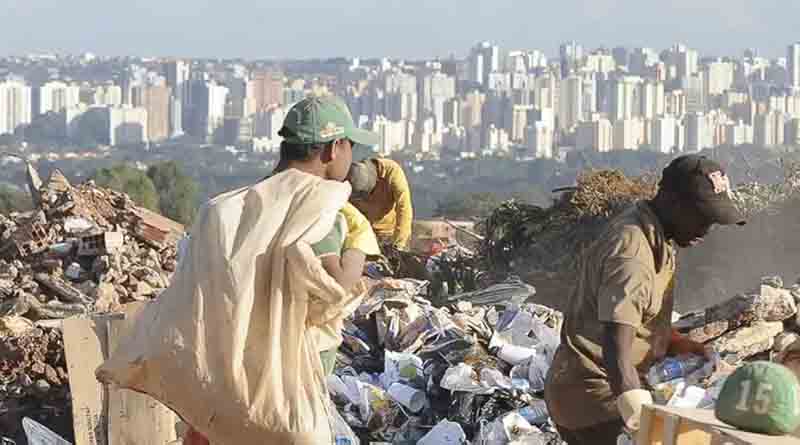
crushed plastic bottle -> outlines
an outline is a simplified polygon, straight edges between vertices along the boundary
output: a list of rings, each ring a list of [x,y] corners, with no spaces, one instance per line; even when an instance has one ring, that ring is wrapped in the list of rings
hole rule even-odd
[[[647,375],[647,381],[653,387],[661,383],[668,382],[675,379],[682,378],[703,367],[706,360],[704,357],[692,354],[687,354],[675,357],[667,357],[651,367]]]

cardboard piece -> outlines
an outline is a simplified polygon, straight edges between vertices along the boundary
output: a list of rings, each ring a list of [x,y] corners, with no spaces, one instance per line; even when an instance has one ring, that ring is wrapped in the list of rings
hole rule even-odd
[[[92,319],[72,318],[63,321],[64,341],[67,360],[73,407],[75,442],[81,445],[132,445],[136,444],[165,445],[177,440],[175,429],[177,417],[172,411],[148,396],[131,391],[117,388],[106,388],[95,378],[95,370],[103,363],[134,324],[138,314],[148,303],[140,302],[124,306],[122,315],[98,316]]]

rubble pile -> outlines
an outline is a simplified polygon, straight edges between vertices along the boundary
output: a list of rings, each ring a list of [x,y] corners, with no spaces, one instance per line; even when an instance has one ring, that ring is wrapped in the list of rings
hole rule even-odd
[[[798,304],[800,304],[800,284],[785,289],[781,277],[764,277],[758,289],[734,297],[716,305],[686,315],[672,325],[693,340],[709,345],[722,356],[725,361],[733,365],[754,357],[770,359],[770,352],[779,353],[796,339],[800,338],[797,334],[800,330],[798,322]]]
[[[124,194],[101,188],[90,182],[73,187],[60,172],[55,171],[47,181],[32,192],[37,207],[31,212],[0,216],[0,423],[25,415],[52,424],[49,420],[70,413],[70,401],[63,346],[58,319],[114,311],[127,302],[152,299],[167,286],[176,265],[176,242],[183,234],[183,226],[140,207]],[[1,430],[13,436],[21,424],[9,421],[10,428]],[[69,439],[72,431],[60,431]]]
[[[518,281],[502,283],[484,290],[455,297],[445,306],[437,307],[425,298],[427,281],[385,278],[371,281],[370,291],[352,317],[346,320],[334,375],[328,378],[328,386],[339,413],[336,432],[342,443],[366,443],[381,441],[396,444],[453,443],[528,444],[559,444],[559,439],[549,422],[542,396],[545,375],[559,341],[558,333],[563,319],[561,314],[544,306],[523,303],[534,294],[534,289]]]

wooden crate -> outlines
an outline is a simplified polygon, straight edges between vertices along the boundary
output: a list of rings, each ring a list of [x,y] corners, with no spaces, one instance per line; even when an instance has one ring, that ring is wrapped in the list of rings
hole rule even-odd
[[[657,406],[648,406],[643,409],[640,429],[636,441],[636,445],[800,445],[800,438],[789,436],[773,436],[744,432],[727,425],[716,419],[712,410],[685,409]]]

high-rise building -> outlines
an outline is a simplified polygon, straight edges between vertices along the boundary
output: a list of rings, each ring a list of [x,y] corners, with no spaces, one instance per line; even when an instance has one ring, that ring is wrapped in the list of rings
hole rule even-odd
[[[570,73],[577,71],[583,58],[583,47],[574,40],[561,44],[559,49],[561,69],[561,77],[564,78],[568,77]]]
[[[475,46],[471,51],[468,62],[468,80],[486,86],[488,83],[489,74],[500,70],[500,62],[499,47],[489,42],[484,41]]]
[[[526,137],[526,130],[529,126],[528,121],[528,117],[533,106],[516,105],[512,105],[512,111],[510,137],[512,141],[523,141]]]
[[[674,117],[670,116],[664,116],[654,120],[652,140],[651,146],[657,151],[664,154],[671,154],[677,150],[676,137],[676,121]]]
[[[628,67],[630,60],[630,52],[628,48],[622,47],[615,47],[612,51],[612,55],[614,59],[616,65],[623,67]]]
[[[461,100],[457,98],[452,98],[454,99],[447,100],[444,105],[444,115],[443,128],[454,127],[458,127],[462,126],[462,120],[461,116],[462,112],[462,104]]]
[[[775,111],[771,111],[756,115],[754,127],[754,144],[761,146],[773,146],[782,145],[786,136],[785,131],[785,119],[782,113]]]
[[[664,86],[663,82],[647,79],[641,86],[641,110],[639,115],[646,119],[654,119],[664,114],[665,110],[665,99]]]
[[[592,72],[607,73],[612,72],[616,70],[616,62],[613,56],[603,52],[596,52],[586,56],[585,59],[583,68]]]
[[[0,82],[0,134],[12,134],[19,128],[31,123],[32,113],[32,89],[21,81],[11,80]]]
[[[680,81],[698,73],[698,61],[699,57],[697,51],[687,48],[682,45],[678,45],[672,49],[674,60],[674,64],[676,68],[676,79]]]
[[[109,106],[118,107],[122,105],[122,90],[120,86],[112,84],[104,84],[106,85],[101,85],[95,88],[91,96],[91,100],[90,105]]]
[[[630,56],[629,69],[629,73],[633,75],[644,76],[650,67],[658,63],[658,56],[656,52],[649,48],[635,48]]]
[[[613,146],[613,127],[610,121],[606,119],[594,119],[596,120],[581,122],[578,127],[576,138],[576,147],[579,149],[592,150],[598,152],[607,152],[612,150]]]
[[[420,117],[430,115],[434,116],[434,132],[441,132],[445,126],[444,120],[445,108],[445,103],[456,96],[456,85],[455,78],[442,73],[439,70],[423,77],[421,82],[417,84],[422,86],[421,93],[418,98],[420,101]]]
[[[225,111],[225,107],[227,100],[228,89],[227,88],[205,80],[192,80],[191,85],[192,109],[190,113],[190,120],[184,123],[184,128],[187,133],[206,142],[212,142],[221,130],[224,123]]]
[[[409,121],[417,121],[418,99],[416,92],[410,93],[403,93],[398,91],[387,94],[385,98],[385,105],[384,114],[386,118],[392,121],[408,120]]]
[[[246,107],[248,112],[255,112],[275,106],[284,104],[284,92],[283,75],[279,73],[269,72],[255,72],[247,85],[246,97],[251,103]],[[300,99],[304,98],[302,94],[298,98]]]
[[[687,102],[685,93],[681,90],[674,90],[665,95],[665,113],[681,118],[687,111]]]
[[[80,102],[80,87],[77,85],[70,85],[60,81],[51,81],[37,88],[34,93],[36,100],[34,104],[34,116],[39,116],[51,112],[62,112],[64,109],[77,107]]]
[[[800,89],[800,42],[794,43],[788,47],[787,54],[787,67],[789,86],[796,89]]]
[[[800,118],[793,118],[788,122],[786,124],[785,131],[786,135],[784,143],[787,145],[800,146]]]
[[[142,108],[147,111],[147,140],[151,142],[159,142],[168,139],[171,135],[170,127],[171,103],[171,89],[166,86],[137,86],[132,88],[132,102],[133,106]]]
[[[624,120],[628,120],[640,115],[641,109],[641,89],[642,79],[637,76],[621,76],[611,83],[610,117],[612,121]]]
[[[686,151],[693,152],[700,151],[711,146],[711,135],[709,126],[705,114],[698,112],[689,112],[686,117]]]
[[[108,117],[108,144],[112,146],[119,145],[135,145],[148,142],[147,136],[148,132],[147,123],[148,125],[147,112],[144,108],[125,107],[105,107]]]
[[[577,75],[572,75],[562,80],[561,85],[559,101],[559,125],[560,129],[569,131],[575,127],[581,120],[583,116],[582,108],[583,104],[583,79]]]
[[[407,121],[392,121],[387,119],[383,116],[377,116],[373,122],[371,130],[379,135],[378,153],[385,156],[390,156],[393,152],[401,150],[406,147],[406,140],[408,125]]]
[[[720,95],[732,88],[734,81],[734,67],[732,63],[718,61],[707,64],[703,70],[703,83],[706,97]]]
[[[170,87],[173,94],[184,106],[190,103],[190,83],[189,85],[191,70],[190,65],[181,60],[173,60],[163,64],[163,69],[166,80],[167,86]]]
[[[744,123],[741,120],[736,123],[730,123],[725,126],[726,137],[725,135],[726,143],[733,146],[737,146],[745,144],[752,144],[754,141],[754,136],[753,127]]]
[[[704,80],[703,76],[697,74],[693,74],[686,77],[681,80],[682,87],[686,95],[686,100],[687,112],[706,113],[707,98],[705,93]]]
[[[613,149],[618,150],[636,150],[644,143],[644,124],[643,120],[636,118],[625,120],[617,121],[613,123]]]
[[[529,155],[537,159],[551,159],[553,156],[553,144],[554,140],[553,135],[554,133],[552,128],[547,126],[544,122],[535,122],[527,128],[527,134],[526,139]]]

